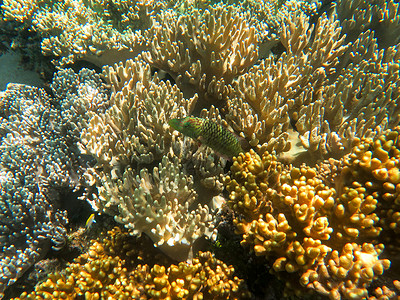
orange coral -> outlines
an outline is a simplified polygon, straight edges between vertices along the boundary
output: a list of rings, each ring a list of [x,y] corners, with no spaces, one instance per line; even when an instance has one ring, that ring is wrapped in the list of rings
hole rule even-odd
[[[388,184],[396,184],[400,151],[397,142],[398,131],[390,131],[373,142],[368,140],[356,146],[351,154],[343,159],[342,165],[336,169],[339,173],[325,181],[317,169],[305,166],[298,168],[284,166],[276,160],[275,156],[267,152],[260,157],[253,151],[242,153],[235,159],[231,169],[231,175],[225,178],[225,183],[230,195],[228,205],[241,215],[234,220],[238,233],[243,235],[242,245],[251,246],[256,255],[263,256],[273,261],[273,271],[278,272],[298,273],[300,277],[300,284],[335,299],[342,297],[350,299],[359,299],[368,296],[368,286],[390,267],[390,260],[379,258],[384,248],[384,244],[379,243],[382,230],[396,230],[395,217],[398,213],[396,188],[389,189]],[[356,182],[356,176],[366,180]]]
[[[390,131],[374,140],[367,139],[354,148],[353,152],[345,161],[345,166],[342,178],[352,185],[353,190],[362,187],[364,197],[369,200],[368,205],[364,205],[364,209],[363,214],[376,210],[376,214],[372,220],[365,220],[366,224],[372,223],[377,224],[375,230],[380,232],[382,229],[386,231],[390,230],[396,233],[400,233],[400,140],[399,136],[400,128]],[[375,231],[375,236],[379,233]]]
[[[235,276],[235,271],[232,266],[228,266],[216,258],[209,252],[199,253],[198,257],[194,259],[192,263],[182,262],[177,265],[164,266],[156,264],[152,267],[146,264],[137,266],[132,268],[136,259],[135,253],[141,255],[138,245],[132,245],[132,237],[116,228],[109,232],[109,236],[104,239],[103,244],[94,240],[87,253],[81,255],[61,273],[49,274],[47,280],[37,285],[34,292],[29,294],[25,292],[18,299],[52,299],[56,298],[67,299],[120,299],[238,299],[249,298],[249,294],[243,280]],[[146,257],[156,250],[143,255],[142,259],[147,260]],[[127,259],[123,261],[116,253]],[[162,257],[162,261],[167,262]]]
[[[193,263],[182,262],[177,265],[171,265],[168,269],[163,266],[157,265],[150,269],[148,266],[139,266],[134,273],[135,278],[144,285],[146,293],[151,299],[242,299],[251,297],[249,293],[245,288],[244,282],[234,275],[234,267],[226,265],[217,259],[209,252],[200,253],[198,258],[193,259]]]

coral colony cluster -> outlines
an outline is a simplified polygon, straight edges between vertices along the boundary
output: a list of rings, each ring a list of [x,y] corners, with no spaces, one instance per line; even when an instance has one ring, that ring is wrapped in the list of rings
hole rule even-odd
[[[283,295],[303,297],[310,294],[333,299],[398,299],[400,295],[400,130],[400,5],[396,0],[277,1],[246,0],[217,3],[206,0],[168,1],[104,0],[100,1],[66,0],[3,0],[1,10],[3,19],[40,35],[42,54],[51,57],[57,69],[47,89],[12,83],[0,95],[0,298],[32,266],[46,256],[51,246],[55,251],[67,246],[68,214],[59,207],[63,191],[85,189],[83,197],[99,215],[110,215],[121,225],[90,244],[87,252],[78,256],[61,272],[50,273],[44,281],[20,295],[20,299],[233,299],[254,298],[249,283],[211,252],[197,252],[194,245],[202,236],[218,242],[218,220],[223,213],[231,215],[232,237],[240,238],[244,250],[284,284]],[[168,121],[193,116],[210,120],[232,132],[245,150],[236,157],[222,157],[212,149],[174,130]],[[140,263],[145,250],[135,239],[142,235],[175,262],[159,261]],[[78,67],[82,60],[92,65],[93,69]],[[95,160],[94,164],[87,163],[88,156]]]

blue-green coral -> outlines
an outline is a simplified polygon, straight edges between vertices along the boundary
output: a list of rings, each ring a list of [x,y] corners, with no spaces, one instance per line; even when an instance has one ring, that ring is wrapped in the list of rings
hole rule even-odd
[[[64,211],[56,210],[59,206],[59,188],[73,188],[77,183],[72,180],[75,171],[72,165],[73,158],[70,154],[64,138],[59,135],[62,126],[59,116],[59,112],[51,106],[49,97],[44,90],[27,86],[9,84],[7,90],[1,93],[0,108],[0,243],[1,250],[0,259],[0,299],[7,286],[15,282],[29,268],[46,254],[50,247],[59,250],[65,245],[67,217]]]

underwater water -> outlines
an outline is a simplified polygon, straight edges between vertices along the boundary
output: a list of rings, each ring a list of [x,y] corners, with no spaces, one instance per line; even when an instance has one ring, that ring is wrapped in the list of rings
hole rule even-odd
[[[221,2],[202,0],[179,1],[1,0],[0,13],[0,299],[400,299],[400,105],[400,10],[398,1],[364,0],[248,0]]]

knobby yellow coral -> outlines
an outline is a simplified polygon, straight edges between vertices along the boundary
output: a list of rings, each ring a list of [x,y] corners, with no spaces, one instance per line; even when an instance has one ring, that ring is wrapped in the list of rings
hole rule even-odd
[[[35,287],[35,291],[29,294],[25,292],[17,299],[100,299],[244,299],[250,296],[243,281],[236,276],[234,268],[225,264],[217,259],[209,252],[200,253],[191,263],[182,262],[177,265],[164,266],[155,264],[152,268],[147,264],[134,266],[133,262],[138,258],[132,256],[132,252],[136,251],[134,246],[128,244],[136,241],[127,239],[127,235],[119,229],[115,229],[109,232],[110,236],[105,238],[104,244],[94,240],[87,253],[81,255],[61,273],[49,274],[46,280]],[[126,260],[122,259],[114,253],[120,253]],[[125,245],[122,249],[117,246]]]
[[[400,185],[399,169],[400,156],[399,127],[374,139],[360,140],[349,155],[345,156],[337,169],[338,173],[329,180],[324,180],[324,173],[315,168],[304,166],[298,168],[282,165],[273,154],[266,152],[261,157],[252,150],[247,153],[242,153],[234,160],[230,175],[225,177],[225,185],[230,193],[228,205],[240,215],[234,221],[238,233],[243,235],[242,245],[251,247],[256,255],[265,257],[273,262],[273,271],[278,272],[299,273],[299,284],[333,298],[361,299],[368,296],[368,286],[390,267],[390,260],[379,258],[384,249],[384,244],[398,241],[395,236],[398,232],[400,209],[398,192]]]

